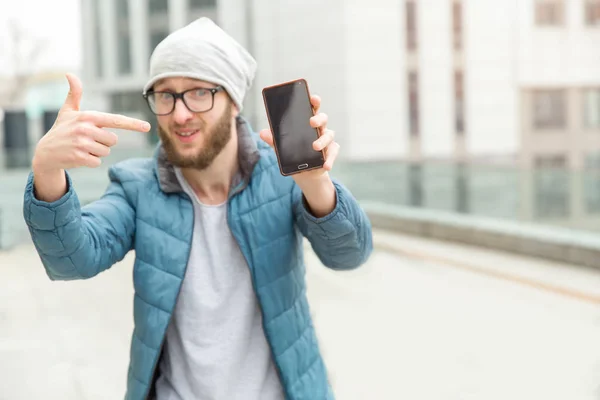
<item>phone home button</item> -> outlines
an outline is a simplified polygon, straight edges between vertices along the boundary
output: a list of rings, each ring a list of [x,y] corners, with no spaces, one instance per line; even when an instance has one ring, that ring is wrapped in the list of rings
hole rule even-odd
[[[306,163],[298,165],[298,168],[299,170],[308,168],[308,164]]]

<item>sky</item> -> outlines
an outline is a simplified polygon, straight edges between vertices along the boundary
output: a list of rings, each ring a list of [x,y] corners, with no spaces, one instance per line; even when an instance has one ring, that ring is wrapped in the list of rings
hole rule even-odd
[[[32,40],[38,41],[45,40],[44,50],[34,68],[39,71],[77,71],[81,68],[82,58],[80,0],[0,0],[0,75],[11,75],[14,71],[11,42],[8,38],[7,22],[10,18],[14,18]]]

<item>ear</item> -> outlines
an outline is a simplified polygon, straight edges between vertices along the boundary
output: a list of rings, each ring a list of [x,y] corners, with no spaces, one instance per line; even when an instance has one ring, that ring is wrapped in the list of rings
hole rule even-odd
[[[239,114],[240,113],[238,108],[236,104],[232,102],[231,113],[231,117],[236,119]]]

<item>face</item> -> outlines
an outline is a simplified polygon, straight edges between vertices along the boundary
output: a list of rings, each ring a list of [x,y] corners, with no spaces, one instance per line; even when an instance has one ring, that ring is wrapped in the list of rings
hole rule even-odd
[[[214,160],[221,152],[229,142],[231,138],[233,121],[237,113],[235,107],[225,91],[215,93],[213,106],[210,111],[198,113],[191,112],[180,99],[176,100],[175,110],[170,114],[162,116],[157,116],[158,122],[158,133],[168,158],[173,165],[184,168],[204,169],[211,165]],[[167,78],[157,83],[154,87],[154,91],[182,92],[190,89],[203,88],[213,88],[217,85],[189,78]],[[206,96],[211,96],[209,91]]]

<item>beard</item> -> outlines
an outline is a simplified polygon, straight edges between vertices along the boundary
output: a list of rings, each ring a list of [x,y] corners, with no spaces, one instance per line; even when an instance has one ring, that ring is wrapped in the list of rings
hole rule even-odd
[[[181,168],[191,168],[199,170],[205,169],[211,165],[214,160],[226,146],[231,139],[231,133],[232,122],[231,113],[232,105],[230,102],[221,116],[210,130],[206,131],[206,123],[200,119],[199,126],[185,126],[187,128],[192,128],[200,130],[199,134],[204,136],[204,142],[202,147],[194,155],[184,155],[177,151],[177,145],[173,142],[176,140],[159,125],[157,130],[168,160],[175,166]],[[171,125],[172,132],[184,127],[184,126]]]

